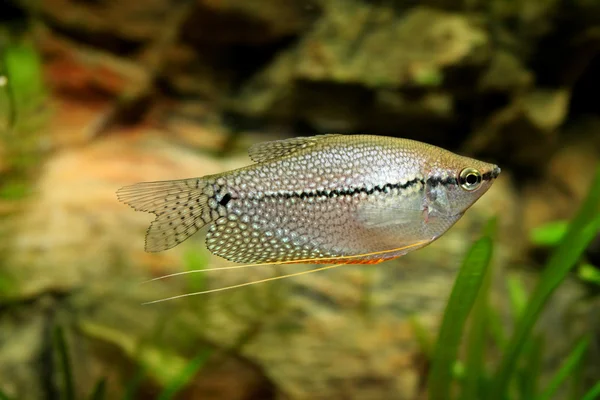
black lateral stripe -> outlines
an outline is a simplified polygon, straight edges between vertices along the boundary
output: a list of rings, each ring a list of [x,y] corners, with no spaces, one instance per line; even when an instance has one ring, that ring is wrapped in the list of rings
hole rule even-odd
[[[286,199],[294,198],[298,198],[302,199],[316,197],[325,197],[332,198],[338,196],[351,196],[357,194],[363,193],[370,195],[377,192],[381,193],[395,189],[402,190],[419,183],[426,183],[421,179],[416,178],[403,184],[397,183],[393,184],[389,183],[384,185],[378,186],[368,189],[364,187],[330,190],[324,190],[304,191],[300,193],[294,192],[277,192],[265,194],[265,197],[282,197]]]
[[[427,179],[427,184],[433,186],[431,187],[435,187],[438,185],[455,185],[458,183],[456,178],[454,177],[441,178],[439,177],[431,177]]]
[[[492,172],[494,171],[490,171],[488,172],[487,172],[482,175],[482,179],[485,181],[488,181],[492,179],[492,178],[496,178],[498,175],[499,174]]]

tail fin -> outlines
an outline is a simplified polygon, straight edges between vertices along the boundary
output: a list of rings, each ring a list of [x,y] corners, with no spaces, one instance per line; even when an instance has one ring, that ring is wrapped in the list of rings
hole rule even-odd
[[[146,252],[157,252],[169,249],[184,241],[205,225],[218,218],[218,204],[215,200],[209,206],[209,201],[214,195],[213,189],[208,181],[202,178],[193,178],[190,179],[155,182],[143,182],[121,188],[117,192],[118,199],[138,211],[150,212],[157,216],[147,231],[145,248]]]

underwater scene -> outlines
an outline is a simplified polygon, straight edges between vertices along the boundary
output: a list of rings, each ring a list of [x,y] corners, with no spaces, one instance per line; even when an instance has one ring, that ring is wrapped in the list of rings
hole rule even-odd
[[[600,11],[598,0],[5,0],[0,2],[0,400],[187,400],[600,400]]]

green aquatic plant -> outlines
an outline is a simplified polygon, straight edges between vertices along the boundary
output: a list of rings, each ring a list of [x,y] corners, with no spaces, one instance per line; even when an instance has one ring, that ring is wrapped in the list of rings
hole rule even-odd
[[[488,267],[492,250],[492,243],[490,237],[482,237],[471,248],[463,264],[451,294],[443,319],[437,343],[434,350],[432,368],[429,379],[430,398],[442,400],[449,399],[452,378],[451,374],[458,352],[461,338],[468,315],[476,299]]]
[[[164,389],[158,397],[158,400],[169,400],[175,397],[182,389],[186,387],[191,380],[202,368],[206,363],[212,352],[208,350],[203,351],[186,365],[180,372],[178,376],[173,379]]]
[[[61,397],[66,400],[75,400],[75,389],[71,362],[68,350],[65,335],[62,327],[57,327],[54,334],[55,346],[56,351],[59,361],[61,367],[62,377]]]
[[[526,399],[547,400],[552,398],[567,381],[576,382],[569,398],[580,400],[582,391],[579,375],[583,365],[590,338],[584,337],[575,343],[566,359],[543,388],[539,388],[542,371],[541,365],[544,352],[544,337],[533,333],[533,328],[541,312],[552,294],[578,263],[585,249],[600,230],[600,168],[598,168],[592,187],[574,219],[566,225],[560,224],[552,227],[552,234],[534,233],[539,242],[557,244],[546,265],[533,292],[528,295],[522,283],[514,278],[508,278],[507,285],[512,313],[515,320],[514,330],[507,340],[497,313],[488,303],[490,285],[489,264],[493,245],[490,228],[473,246],[467,256],[453,288],[443,319],[436,345],[431,356],[432,364],[428,382],[429,398],[433,400],[455,399],[468,400],[484,399],[499,400]],[[487,365],[485,355],[488,350],[488,336],[503,355],[496,367]],[[582,397],[586,400],[600,397],[600,381]],[[466,362],[462,361],[458,354],[461,346],[466,347]],[[468,330],[465,322],[470,314]]]
[[[2,98],[6,106],[4,119],[9,130],[14,129],[13,134],[23,137],[21,129],[34,130],[39,127],[40,117],[40,111],[44,104],[47,95],[42,72],[42,62],[38,51],[28,40],[12,38],[7,40],[0,53],[0,74],[3,78],[3,93]]]
[[[102,378],[97,383],[94,388],[94,389],[89,397],[89,400],[101,400],[106,398],[106,379]]]
[[[578,267],[577,275],[582,281],[594,284],[600,286],[600,272],[597,267],[587,263],[583,263]]]
[[[100,377],[89,394],[81,397],[77,396],[77,384],[73,370],[67,336],[63,327],[57,326],[54,331],[53,340],[53,348],[57,364],[57,370],[61,378],[57,388],[61,400],[77,400],[81,399],[98,400],[108,399],[106,377]],[[160,400],[171,400],[182,391],[205,365],[212,353],[211,349],[205,348],[200,351],[198,355],[190,361],[181,364],[180,368],[169,373],[169,379],[161,381],[162,390],[156,397]],[[143,381],[155,374],[147,374],[147,368],[142,367],[134,377],[124,384],[125,389],[120,397],[124,400],[131,400],[139,398],[137,393]],[[7,394],[0,388],[0,400],[18,400]]]
[[[50,110],[47,106],[47,92],[43,77],[42,62],[38,51],[30,39],[22,38],[9,34],[0,27],[0,156],[3,165],[0,169],[0,200],[19,200],[29,194],[29,183],[45,151],[42,137],[44,130],[42,129],[47,122]]]
[[[598,168],[593,184],[588,195],[575,218],[570,223],[566,233],[548,261],[540,277],[539,283],[533,292],[522,314],[517,322],[514,332],[510,340],[492,385],[491,399],[502,399],[507,392],[511,376],[527,338],[531,333],[533,327],[544,306],[553,292],[567,276],[580,258],[584,251],[600,230],[600,168]]]
[[[554,221],[538,226],[531,230],[529,239],[532,244],[544,247],[553,247],[559,244],[567,232],[568,226],[568,221],[558,220],[559,221]]]

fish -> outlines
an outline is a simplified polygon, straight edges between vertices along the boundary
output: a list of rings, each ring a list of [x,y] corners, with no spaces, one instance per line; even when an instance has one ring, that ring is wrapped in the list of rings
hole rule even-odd
[[[211,253],[231,261],[250,265],[303,263],[316,264],[375,264],[399,257],[430,244],[446,233],[491,186],[502,170],[497,165],[462,156],[433,145],[409,139],[372,135],[321,134],[316,136],[298,137],[259,143],[250,147],[249,155],[253,163],[245,167],[217,174],[176,180],[136,183],[117,190],[117,199],[138,211],[149,212],[156,216],[147,231],[145,246],[146,252],[159,252],[173,248],[206,227],[206,246]]]

